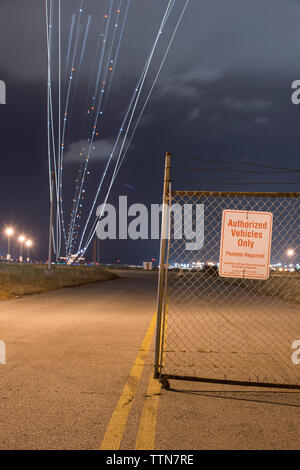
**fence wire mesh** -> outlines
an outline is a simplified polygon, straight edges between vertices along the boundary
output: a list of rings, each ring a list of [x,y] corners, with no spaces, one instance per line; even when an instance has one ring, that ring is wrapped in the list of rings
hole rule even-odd
[[[190,191],[171,191],[170,204],[192,205],[193,209],[186,214],[195,229],[195,204],[204,204],[204,244],[200,250],[186,250],[186,240],[176,231],[181,230],[173,214],[170,218],[170,237],[168,241],[167,269],[164,296],[160,369],[162,376],[184,378],[202,378],[215,380],[236,381],[300,386],[300,366],[293,361],[293,343],[300,338],[300,296],[299,215],[300,193],[291,194],[194,192]],[[228,278],[220,277],[218,271],[222,218],[224,209],[269,212],[273,213],[273,225],[270,275],[267,280]]]

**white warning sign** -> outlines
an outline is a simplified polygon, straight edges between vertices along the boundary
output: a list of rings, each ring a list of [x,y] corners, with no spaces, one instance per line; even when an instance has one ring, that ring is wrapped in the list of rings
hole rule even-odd
[[[272,233],[272,227],[273,217],[272,213],[266,212],[243,211],[233,210],[223,210],[219,268],[219,274],[223,277],[249,278],[256,279],[267,279],[269,274]]]

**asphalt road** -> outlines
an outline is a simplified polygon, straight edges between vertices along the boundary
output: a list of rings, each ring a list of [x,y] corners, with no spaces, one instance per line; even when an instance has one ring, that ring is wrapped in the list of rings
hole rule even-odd
[[[125,408],[129,406],[121,436],[120,449],[135,449],[138,434],[146,436],[145,443],[150,442],[154,431],[153,448],[160,449],[263,449],[300,448],[300,393],[295,391],[261,390],[171,381],[171,390],[162,390],[158,393],[151,386],[154,348],[153,337],[149,353],[143,362],[140,347],[151,322],[156,305],[156,273],[137,273],[121,272],[119,279],[77,288],[72,288],[0,302],[0,340],[5,341],[7,348],[7,365],[0,365],[1,382],[0,395],[0,449],[99,449],[107,433],[117,433],[111,423],[112,416],[121,416],[115,427],[123,420]],[[131,382],[133,363],[140,371],[140,381],[135,378],[127,400],[123,385]],[[141,425],[147,403],[146,421]],[[121,408],[115,415],[122,396]]]
[[[0,302],[0,337],[7,345],[7,364],[0,366],[1,381],[0,404],[0,449],[76,448],[96,449],[100,447],[101,440],[115,404],[118,399],[155,308],[155,289],[156,281],[153,275],[144,283],[145,274],[141,273],[132,279],[132,275],[124,274],[120,279],[107,281],[78,288],[70,288],[8,301]]]

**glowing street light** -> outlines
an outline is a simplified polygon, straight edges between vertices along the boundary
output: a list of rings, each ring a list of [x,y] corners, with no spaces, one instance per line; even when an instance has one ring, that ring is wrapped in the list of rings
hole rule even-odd
[[[287,251],[287,255],[290,257],[292,257],[294,254],[296,252],[292,249],[288,249]]]
[[[32,242],[31,240],[27,240],[26,242],[27,250],[28,250],[27,254],[28,254],[27,258],[27,262],[31,261],[30,260],[29,251],[30,253],[30,248],[31,248],[33,243]]]
[[[7,235],[8,239],[8,250],[6,258],[9,261],[11,258],[10,252],[11,236],[13,235],[14,231],[14,229],[10,227],[8,227],[7,229],[6,227],[5,234]]]
[[[20,235],[19,237],[20,247],[20,254],[19,261],[22,262],[23,262],[23,258],[22,254],[23,248],[23,244],[25,240],[25,236],[24,235]]]

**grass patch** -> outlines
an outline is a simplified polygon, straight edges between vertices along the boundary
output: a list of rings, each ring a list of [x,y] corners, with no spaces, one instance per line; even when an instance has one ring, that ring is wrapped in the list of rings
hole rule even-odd
[[[258,280],[244,279],[231,279],[229,278],[225,280],[235,286],[239,286],[250,291],[255,294],[276,297],[289,301],[300,303],[300,273],[294,274],[288,274],[280,276],[271,275],[269,279],[262,281]]]
[[[4,300],[13,297],[43,292],[60,288],[84,285],[90,283],[104,281],[118,277],[104,268],[84,266],[53,265],[51,272],[47,272],[47,266],[40,264],[32,264],[4,263],[0,265],[0,300]]]

